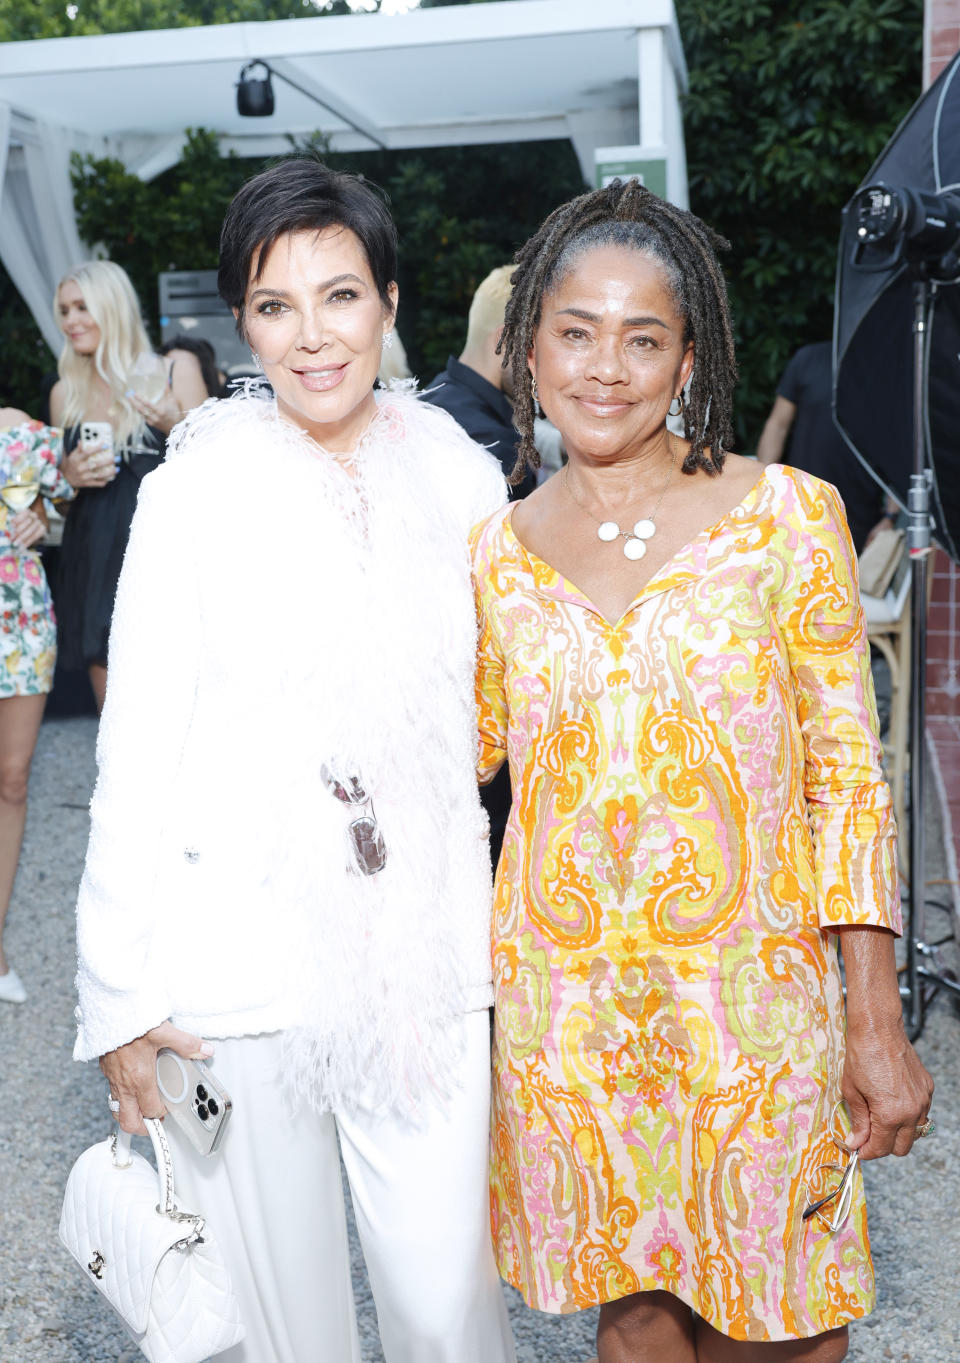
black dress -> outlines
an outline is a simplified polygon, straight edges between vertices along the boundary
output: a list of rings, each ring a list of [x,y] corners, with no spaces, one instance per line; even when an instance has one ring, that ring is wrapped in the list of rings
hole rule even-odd
[[[165,434],[148,426],[150,451],[125,451],[116,477],[104,488],[79,489],[67,513],[60,554],[59,580],[56,596],[58,624],[58,662],[65,669],[81,669],[95,663],[106,664],[109,633],[117,585],[142,477],[160,465],[165,453]],[[78,426],[64,431],[64,449],[70,453],[80,439]]]

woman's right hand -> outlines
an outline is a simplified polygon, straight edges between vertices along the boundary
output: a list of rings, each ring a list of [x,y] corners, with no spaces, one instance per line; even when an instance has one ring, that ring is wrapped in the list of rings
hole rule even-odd
[[[29,549],[44,539],[49,527],[43,507],[42,500],[38,498],[32,507],[18,513],[9,520],[6,528],[10,541],[14,546],[24,549]]]
[[[62,461],[61,469],[68,483],[75,489],[88,488],[104,488],[117,475],[112,453],[107,445],[99,444],[82,450],[78,444]]]
[[[146,1134],[143,1117],[162,1118],[166,1111],[156,1083],[156,1057],[160,1049],[169,1048],[182,1057],[198,1060],[212,1057],[214,1047],[207,1042],[178,1028],[169,1022],[164,1022],[138,1038],[100,1057],[100,1067],[108,1081],[112,1098],[119,1102],[118,1119],[121,1129],[132,1134]]]

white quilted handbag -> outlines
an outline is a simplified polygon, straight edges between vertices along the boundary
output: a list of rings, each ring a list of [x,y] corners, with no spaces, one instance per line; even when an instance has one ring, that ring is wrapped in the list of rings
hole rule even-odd
[[[130,1150],[130,1136],[121,1131],[83,1153],[72,1168],[66,1186],[59,1231],[61,1241],[100,1292],[116,1310],[150,1363],[201,1363],[238,1343],[245,1334],[228,1274],[202,1216],[180,1210],[176,1201],[170,1150],[160,1121],[145,1119],[157,1160],[156,1172],[147,1160]]]

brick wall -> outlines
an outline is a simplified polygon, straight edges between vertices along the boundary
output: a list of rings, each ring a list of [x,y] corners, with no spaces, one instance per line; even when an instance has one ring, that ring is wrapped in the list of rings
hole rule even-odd
[[[931,603],[928,614],[928,647],[926,704],[928,715],[960,716],[960,569],[939,549],[933,554]]]
[[[960,48],[960,0],[926,0],[925,9],[924,53],[924,87],[929,86]]]
[[[931,605],[928,620],[927,712],[932,716],[960,717],[960,570],[942,551],[936,551],[933,560]],[[960,48],[960,0],[925,0],[924,85],[930,85]]]

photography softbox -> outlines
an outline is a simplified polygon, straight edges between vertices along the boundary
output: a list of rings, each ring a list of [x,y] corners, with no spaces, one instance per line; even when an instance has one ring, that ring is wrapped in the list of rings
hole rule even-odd
[[[837,273],[834,346],[834,419],[850,446],[894,498],[905,508],[913,462],[913,416],[916,398],[923,403],[927,430],[927,463],[932,473],[931,504],[935,538],[954,559],[960,558],[960,291],[949,258],[941,265],[936,253],[954,237],[954,255],[960,231],[960,55],[909,112],[844,212]],[[921,264],[936,282],[931,294],[927,354],[921,392],[914,394],[914,284]],[[883,203],[877,187],[889,191]],[[882,230],[882,241],[869,240]]]

